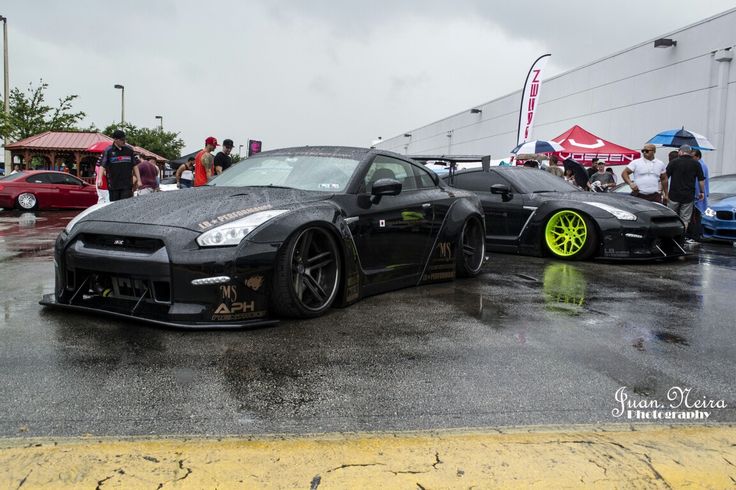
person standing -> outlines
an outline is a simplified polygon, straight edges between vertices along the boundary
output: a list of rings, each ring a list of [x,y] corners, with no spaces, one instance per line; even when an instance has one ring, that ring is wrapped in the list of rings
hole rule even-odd
[[[693,156],[696,161],[698,161],[701,167],[705,178],[704,185],[704,198],[701,200],[697,200],[697,195],[693,196],[696,198],[695,205],[697,212],[694,211],[691,220],[691,227],[689,230],[690,237],[696,239],[700,239],[702,234],[701,229],[701,218],[708,206],[709,188],[709,171],[707,166],[702,157],[702,152],[698,149],[693,149]],[[696,195],[698,191],[697,181],[695,182],[696,186]]]
[[[591,165],[590,167],[586,169],[586,171],[588,175],[588,179],[590,179],[597,171],[597,166],[599,159],[598,157],[594,157],[591,161]]]
[[[195,160],[195,157],[190,157],[187,162],[181,165],[177,170],[175,175],[178,188],[191,188],[193,184],[193,168]]]
[[[697,200],[703,200],[705,191],[705,177],[699,162],[692,157],[692,148],[688,145],[682,145],[679,149],[679,157],[673,160],[667,165],[666,174],[670,178],[668,207],[676,212],[682,220],[687,230],[692,214],[694,197],[696,193],[696,178],[698,183]],[[686,243],[693,243],[692,239],[687,239]]]
[[[10,174],[11,175],[21,172],[21,165],[17,163],[15,165],[14,163],[13,169]]]
[[[126,136],[123,130],[115,130],[113,133],[113,144],[106,148],[103,152],[101,162],[101,171],[97,176],[96,181],[98,188],[102,185],[102,177],[107,177],[107,182],[110,202],[114,202],[122,199],[133,197],[133,186],[134,168],[136,164],[136,158],[133,148],[125,143]]]
[[[546,170],[550,173],[559,177],[563,177],[564,171],[562,167],[560,167],[558,163],[560,161],[556,155],[551,155],[549,158],[549,165]]]
[[[631,189],[631,195],[648,201],[660,203],[666,203],[668,199],[667,192],[667,183],[666,165],[661,161],[655,158],[656,148],[654,144],[645,144],[641,152],[643,156],[629,163],[622,173],[622,179],[628,184]],[[662,191],[660,194],[660,187]]]
[[[606,171],[605,162],[599,159],[596,164],[597,168],[597,172],[590,177],[587,185],[589,190],[600,192],[606,192],[615,186],[615,181],[612,174]]]
[[[135,176],[137,184],[137,193],[139,196],[158,191],[159,186],[158,181],[159,170],[154,157],[150,156],[147,158],[144,157],[134,169]]]
[[[214,158],[212,153],[218,145],[217,139],[213,137],[208,137],[205,141],[205,146],[203,150],[200,150],[195,157],[194,172],[194,187],[203,186],[212,178],[214,170]]]
[[[230,155],[234,145],[233,141],[230,139],[224,139],[222,146],[222,151],[217,154],[214,161],[215,169],[216,174],[218,175],[228,169],[232,164],[232,159]]]
[[[102,175],[102,169],[101,165],[102,159],[102,155],[97,159],[95,169],[95,179],[98,198],[98,203],[108,203],[110,202],[108,186],[107,177],[104,175]]]

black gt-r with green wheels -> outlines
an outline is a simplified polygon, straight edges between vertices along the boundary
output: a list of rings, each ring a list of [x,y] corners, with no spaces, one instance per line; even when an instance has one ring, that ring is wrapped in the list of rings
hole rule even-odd
[[[596,193],[583,191],[567,183],[563,179],[543,170],[524,167],[491,167],[484,169],[463,170],[443,177],[452,187],[473,191],[480,197],[485,214],[486,246],[490,250],[531,255],[546,255],[565,260],[582,260],[594,257],[612,259],[660,259],[686,255],[683,245],[685,227],[677,214],[662,205],[618,193]]]
[[[177,327],[224,328],[271,324],[281,317],[317,317],[333,306],[346,306],[366,296],[410,286],[478,275],[485,259],[484,220],[479,198],[474,193],[448,188],[434,173],[400,155],[382,150],[339,147],[301,147],[264,152],[240,162],[202,187],[142,196],[90,208],[73,219],[59,236],[55,246],[55,293],[44,296],[41,305],[97,313]]]

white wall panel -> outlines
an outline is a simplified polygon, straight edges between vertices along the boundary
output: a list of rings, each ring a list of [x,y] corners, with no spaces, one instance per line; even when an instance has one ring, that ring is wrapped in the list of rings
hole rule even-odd
[[[534,138],[551,139],[577,124],[613,142],[636,149],[659,131],[683,126],[713,138],[717,126],[719,63],[714,60],[713,51],[736,47],[736,8],[674,32],[656,36],[677,39],[677,47],[654,49],[652,40],[544,81],[542,86],[541,103],[535,122]],[[505,157],[515,145],[516,131],[521,93],[517,92],[473,107],[482,109],[482,114],[470,114],[470,108],[420,128],[405,131],[411,138],[400,135],[384,140],[378,147],[402,153],[427,154],[490,154],[495,158]],[[713,162],[719,153],[723,155],[723,173],[736,173],[736,68],[734,59],[730,64],[724,147],[705,155],[706,161]],[[668,148],[659,149],[657,156],[666,161]]]

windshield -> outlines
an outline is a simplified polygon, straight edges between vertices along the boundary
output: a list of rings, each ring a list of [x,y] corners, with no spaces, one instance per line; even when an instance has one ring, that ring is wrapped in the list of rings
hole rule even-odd
[[[15,174],[4,176],[6,177],[0,177],[0,180],[9,181],[17,180],[28,175],[27,173],[20,171],[22,172],[16,172]]]
[[[209,182],[209,186],[231,186],[235,187],[262,186],[284,187],[303,190],[331,192],[343,192],[360,161],[354,159],[330,156],[308,155],[260,155],[249,158],[238,163]]]
[[[562,178],[540,169],[524,168],[515,168],[503,173],[503,175],[514,182],[521,192],[526,193],[560,192],[565,193],[580,191],[578,188],[566,182]]]
[[[736,176],[729,176],[727,177],[710,179],[709,186],[709,191],[712,195],[714,193],[729,194],[736,194]]]

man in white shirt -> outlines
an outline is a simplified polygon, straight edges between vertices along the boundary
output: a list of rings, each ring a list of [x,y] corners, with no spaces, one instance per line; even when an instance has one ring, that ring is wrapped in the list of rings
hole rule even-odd
[[[632,191],[630,195],[650,201],[662,204],[667,202],[668,198],[667,193],[667,184],[666,165],[661,161],[655,158],[656,147],[652,144],[645,144],[642,150],[642,157],[635,160],[628,164],[622,173],[622,178],[630,187]]]

